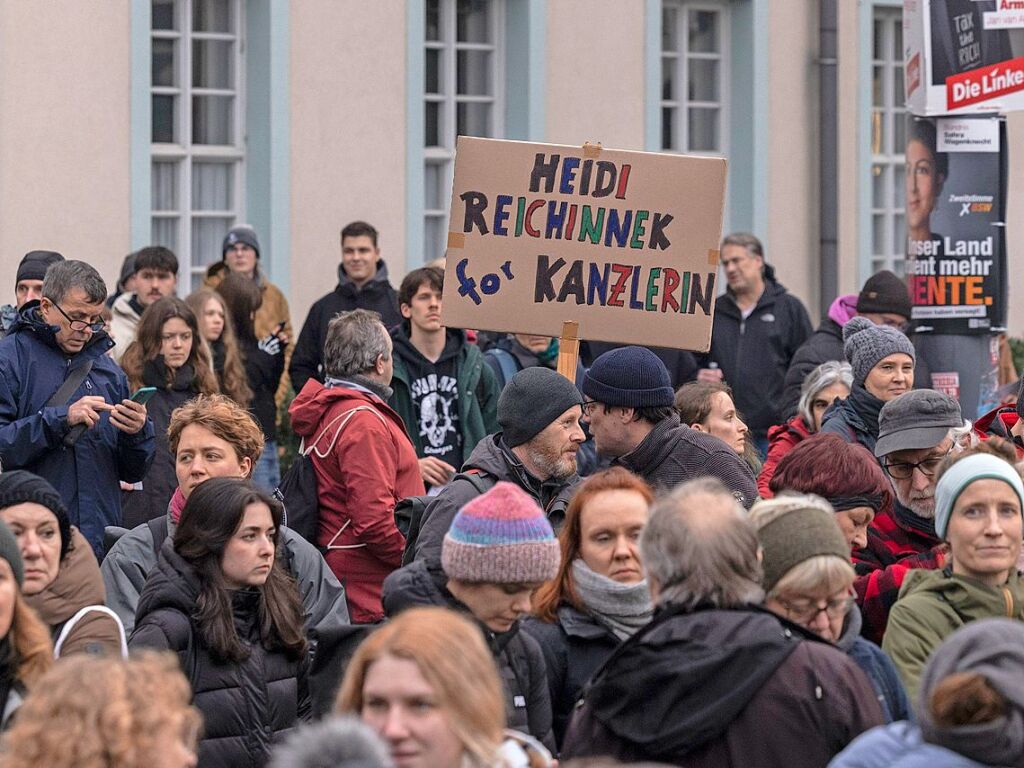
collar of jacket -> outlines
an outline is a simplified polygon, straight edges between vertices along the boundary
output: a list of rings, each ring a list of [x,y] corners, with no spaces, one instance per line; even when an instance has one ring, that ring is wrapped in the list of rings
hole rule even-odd
[[[567,603],[563,603],[556,611],[559,624],[567,636],[589,639],[609,638],[616,640],[613,633],[602,625],[591,615]]]
[[[357,287],[345,271],[343,263],[339,263],[337,272],[338,276],[338,283],[335,289],[341,292],[345,292],[350,291],[353,295],[371,289],[376,289],[379,285],[388,285],[388,272],[387,267],[383,259],[378,259],[376,265],[376,270],[374,275],[361,287]]]
[[[942,543],[935,531],[933,519],[921,517],[894,498],[892,507],[893,511],[893,520],[898,526],[906,531],[927,537],[931,541],[935,544]]]
[[[674,413],[656,424],[648,435],[630,452],[618,458],[617,461],[635,473],[640,474],[655,465],[659,456],[665,449],[669,432],[680,425],[680,420],[678,414]]]
[[[34,300],[24,305],[11,329],[12,334],[21,331],[30,331],[43,343],[59,352],[70,359],[74,359],[83,354],[92,359],[101,356],[114,346],[114,342],[105,331],[95,332],[80,352],[70,355],[61,348],[57,342],[56,335],[61,327],[46,323],[39,310],[40,304],[39,300]]]
[[[758,312],[774,304],[777,298],[786,292],[785,288],[773,278],[769,278],[766,273],[764,281],[765,286],[751,314]],[[735,295],[728,287],[725,293],[720,295],[716,306],[716,312],[724,310],[729,314],[738,318],[742,318],[742,313],[735,299]]]

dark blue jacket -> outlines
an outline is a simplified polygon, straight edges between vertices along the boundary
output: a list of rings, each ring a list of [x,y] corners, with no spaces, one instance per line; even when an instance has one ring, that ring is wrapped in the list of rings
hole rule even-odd
[[[104,526],[122,524],[119,480],[134,483],[144,478],[155,451],[154,429],[151,421],[136,435],[127,435],[111,425],[105,412],[96,426],[86,431],[70,449],[62,444],[69,429],[67,421],[68,405],[85,396],[102,396],[107,403],[116,404],[130,396],[126,375],[106,353],[113,343],[104,331],[96,334],[81,352],[70,357],[57,345],[54,327],[45,323],[38,314],[38,302],[31,302],[24,307],[9,335],[0,342],[0,462],[4,470],[23,468],[47,479],[58,491],[68,509],[71,523],[79,528],[101,558]],[[44,407],[71,371],[88,359],[94,361],[91,372],[65,405]]]

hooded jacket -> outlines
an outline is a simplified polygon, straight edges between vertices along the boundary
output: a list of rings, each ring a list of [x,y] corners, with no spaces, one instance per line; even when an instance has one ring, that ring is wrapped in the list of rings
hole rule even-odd
[[[717,363],[734,392],[735,403],[752,432],[763,436],[770,427],[783,421],[782,400],[783,386],[787,370],[796,351],[812,332],[812,327],[806,310],[800,301],[785,290],[766,270],[764,291],[750,315],[745,319],[730,290],[716,299],[711,346],[706,359]]]
[[[718,478],[747,510],[752,506],[758,495],[756,483],[750,468],[734,450],[718,438],[681,424],[678,415],[674,413],[654,426],[652,430],[634,450],[618,458],[613,462],[641,476],[656,490],[669,490],[686,481],[709,475]]]
[[[268,761],[272,745],[288,736],[301,720],[309,720],[310,708],[306,677],[308,663],[305,658],[293,659],[285,651],[267,649],[259,637],[259,592],[253,589],[235,591],[232,595],[235,628],[250,656],[241,662],[218,662],[206,645],[194,618],[195,606],[201,590],[201,583],[195,571],[173,548],[173,541],[169,539],[162,546],[159,562],[149,578],[139,602],[137,624],[130,641],[130,647],[172,651],[178,654],[182,670],[190,682],[193,692],[193,703],[203,715],[203,734],[199,746],[199,764],[205,768],[262,768]]]
[[[919,728],[911,722],[895,722],[888,725],[871,729],[857,738],[828,764],[828,768],[988,768],[982,764],[943,747],[925,742]]]
[[[492,484],[502,481],[514,483],[532,497],[542,508],[556,533],[561,527],[569,500],[580,478],[575,474],[562,481],[551,479],[541,481],[532,476],[511,450],[504,445],[499,432],[485,438],[477,446],[463,467],[463,472],[474,472]],[[424,510],[419,534],[414,543],[413,559],[425,561],[432,571],[440,570],[442,543],[454,517],[463,506],[479,494],[471,482],[456,479],[445,487]]]
[[[948,636],[969,622],[985,618],[1009,618],[1024,621],[1024,583],[1017,572],[1012,572],[1006,584],[995,588],[969,577],[953,574],[951,566],[939,570],[914,570],[907,573],[898,600],[890,612],[888,625],[882,647],[895,663],[909,696],[916,701],[921,674],[931,653]]]
[[[71,523],[79,528],[99,557],[103,554],[102,533],[106,526],[122,524],[119,480],[132,483],[142,480],[152,460],[155,448],[154,431],[151,419],[135,435],[129,435],[110,425],[108,413],[103,413],[98,424],[82,434],[72,448],[62,443],[71,428],[68,424],[68,406],[87,395],[103,397],[107,403],[117,404],[131,396],[124,372],[106,354],[113,344],[106,332],[95,333],[82,351],[70,357],[57,345],[55,328],[42,321],[36,301],[26,304],[10,334],[0,342],[0,463],[4,469],[25,469],[43,477],[55,487],[67,507]],[[46,406],[70,373],[90,359],[93,364],[90,373],[64,405]]]
[[[526,732],[553,748],[551,705],[543,655],[536,641],[516,623],[509,631],[497,634],[475,619],[469,609],[452,595],[446,588],[447,578],[443,573],[430,573],[422,560],[406,566],[392,574],[385,581],[383,598],[386,616],[392,618],[405,609],[418,606],[438,606],[452,609],[469,617],[479,626],[495,659],[504,687],[509,728]]]
[[[96,560],[88,543],[77,529],[73,527],[71,543],[60,565],[56,579],[42,591],[32,596],[25,596],[26,601],[49,627],[55,641],[66,623],[82,608],[93,605],[103,605],[105,601],[105,588]],[[61,649],[61,657],[82,652],[119,657],[121,653],[120,629],[111,617],[98,612],[90,612],[82,617],[68,633]]]
[[[802,417],[797,415],[784,424],[774,426],[769,429],[767,434],[769,445],[767,456],[757,480],[758,491],[761,498],[768,499],[774,497],[769,485],[782,458],[798,444],[813,434]]]
[[[323,382],[322,363],[329,322],[338,312],[365,309],[378,312],[385,327],[389,329],[401,323],[403,319],[398,308],[397,293],[388,280],[388,270],[383,260],[378,260],[376,274],[361,288],[357,288],[345,272],[342,264],[338,268],[338,283],[335,289],[313,304],[304,323],[289,366],[289,372],[294,389],[298,393],[311,378]]]
[[[591,615],[564,603],[557,610],[557,622],[549,623],[532,616],[524,622],[523,629],[538,642],[543,653],[552,708],[554,734],[557,744],[561,745],[577,700],[585,685],[620,644],[614,633]]]
[[[897,671],[891,659],[876,645],[860,636],[862,621],[859,609],[854,604],[849,612],[841,635],[835,644],[857,664],[869,679],[875,691],[885,722],[914,719],[913,711]]]
[[[289,408],[294,431],[306,441],[306,448],[317,448],[309,454],[317,477],[320,508],[317,543],[332,571],[346,587],[350,615],[354,623],[368,623],[382,620],[381,586],[385,577],[400,566],[405,540],[395,523],[394,507],[403,498],[425,494],[417,457],[400,417],[376,395],[344,386],[327,387],[310,379]],[[347,413],[359,408],[365,409],[355,412],[344,427],[340,426]]]
[[[477,347],[466,342],[464,330],[448,329],[446,333],[446,344],[441,356],[435,363],[431,363],[413,346],[409,337],[408,323],[403,323],[394,329],[391,334],[394,342],[394,370],[391,386],[394,393],[387,403],[402,417],[418,457],[437,454],[425,453],[424,447],[432,444],[430,429],[425,425],[421,427],[421,416],[413,401],[411,384],[424,376],[453,376],[455,380],[457,407],[456,412],[461,454],[453,466],[459,469],[481,440],[499,429],[497,421],[497,401],[500,391],[496,378]]]
[[[761,608],[699,609],[689,613],[672,606],[657,611],[654,620],[619,648],[587,685],[569,728],[561,755],[562,759],[601,755],[625,762],[652,761],[696,768],[720,768],[785,765],[791,768],[819,768],[861,732],[883,721],[875,694],[861,670],[842,651]]]
[[[138,324],[141,318],[142,310],[137,300],[135,293],[123,293],[111,304],[111,319],[110,328],[111,334],[116,344],[113,349],[114,358],[120,363],[121,357],[135,339]]]

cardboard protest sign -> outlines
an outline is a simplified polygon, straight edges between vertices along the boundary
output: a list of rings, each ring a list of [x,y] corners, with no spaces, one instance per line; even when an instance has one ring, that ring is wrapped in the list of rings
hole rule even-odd
[[[905,44],[905,87],[907,107],[913,114],[924,115],[973,112],[1002,112],[1024,109],[1024,3],[1019,0],[904,0],[903,25]]]
[[[941,334],[987,333],[1006,324],[1007,273],[1004,234],[1005,167],[1001,150],[1005,144],[1003,122],[1000,118],[915,118],[909,122],[906,152],[907,282],[913,305],[912,318],[916,330]]]
[[[578,321],[580,339],[649,345],[706,351],[710,344],[726,173],[725,159],[602,149],[592,145],[578,147],[459,137],[451,202],[443,314],[446,326],[559,336],[565,321]]]

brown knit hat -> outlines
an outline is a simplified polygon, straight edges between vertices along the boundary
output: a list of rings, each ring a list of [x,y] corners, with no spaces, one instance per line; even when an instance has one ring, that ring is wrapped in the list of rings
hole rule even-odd
[[[833,555],[847,562],[851,560],[851,548],[836,521],[835,516],[827,502],[816,496],[803,494],[787,496],[783,495],[770,500],[758,502],[750,512],[756,517],[758,510],[772,509],[781,511],[779,516],[759,527],[757,533],[763,553],[764,588],[767,594],[792,568],[813,557],[823,555]]]
[[[537,503],[519,487],[509,482],[498,482],[493,488],[464,505],[455,517],[442,545],[442,568],[449,578],[472,583],[521,584],[543,582],[553,579],[557,574],[561,558],[559,544],[543,511]]]

